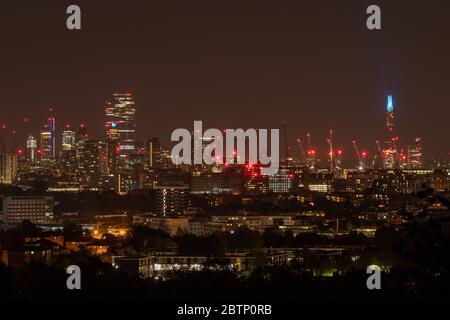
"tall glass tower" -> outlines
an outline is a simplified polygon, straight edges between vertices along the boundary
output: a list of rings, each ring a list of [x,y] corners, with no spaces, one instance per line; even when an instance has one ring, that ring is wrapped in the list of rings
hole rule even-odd
[[[105,110],[106,116],[106,134],[107,140],[116,140],[118,145],[119,153],[120,160],[127,160],[129,155],[135,153],[136,148],[135,133],[135,115],[136,111],[135,106],[135,101],[133,97],[129,92],[125,94],[114,94],[112,101],[108,102]]]
[[[27,138],[27,151],[26,156],[27,160],[28,160],[33,163],[37,160],[36,157],[37,144],[37,140],[31,135]]]
[[[41,156],[41,160],[45,162],[50,161],[51,157],[51,133],[50,128],[48,124],[45,124],[40,133],[40,142]]]

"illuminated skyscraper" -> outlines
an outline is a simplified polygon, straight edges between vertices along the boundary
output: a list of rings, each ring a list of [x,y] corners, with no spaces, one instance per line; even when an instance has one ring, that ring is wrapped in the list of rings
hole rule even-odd
[[[66,125],[66,126],[62,133],[62,146],[60,155],[59,162],[64,173],[69,174],[75,174],[77,168],[76,137],[76,132],[72,129],[71,129],[70,125]]]
[[[88,133],[87,128],[85,124],[80,124],[79,128],[76,135],[76,139],[77,143],[79,142],[83,142],[87,140],[88,138]]]
[[[415,138],[414,143],[413,145],[408,145],[408,156],[407,160],[408,164],[408,168],[413,169],[419,169],[423,168],[423,154],[422,139],[420,138]]]
[[[56,120],[54,117],[50,117],[49,119],[50,139],[50,160],[55,160],[56,156]]]
[[[161,146],[159,138],[155,137],[152,138],[147,140],[146,145],[147,167],[153,169],[162,168],[163,166],[163,162],[161,152]]]
[[[388,134],[391,134],[392,136],[394,129],[394,111],[393,98],[390,94],[387,98],[386,118],[386,126]]]
[[[84,168],[85,158],[84,160],[85,153],[85,149],[86,143],[88,139],[88,134],[86,126],[82,123],[77,131],[76,138],[76,156],[77,166],[78,166],[77,170],[82,176],[84,173]]]
[[[202,170],[206,169],[211,166],[209,164],[209,166],[202,160],[202,156],[204,151],[206,147],[214,141],[214,138],[209,137],[197,136],[196,136],[195,132],[191,132],[192,141],[191,146],[192,146],[191,153],[191,158],[194,162],[193,163],[195,170]],[[200,161],[202,161],[202,164],[195,164],[195,156],[196,150],[199,150]],[[212,155],[215,156],[215,154]]]
[[[41,160],[44,162],[50,161],[51,157],[50,155],[51,153],[51,136],[50,127],[47,123],[43,128],[40,133],[40,140]]]
[[[56,133],[56,121],[54,117],[48,117],[48,124],[44,125],[43,129],[41,130],[40,137],[41,159],[44,162],[53,161],[56,157],[55,139]]]
[[[136,111],[135,106],[135,101],[131,94],[127,93],[128,94],[114,94],[112,102],[108,102],[105,111],[107,120],[106,121],[106,135],[109,140],[118,140],[119,156],[121,162],[126,162],[129,155],[135,153],[136,149],[135,134],[135,115]]]
[[[26,145],[27,145],[26,159],[31,162],[34,163],[37,159],[36,157],[37,141],[31,134],[27,139]]]
[[[76,134],[75,131],[72,130],[68,124],[64,130],[63,129],[62,136],[62,150],[64,151],[71,150],[75,149],[76,138]]]
[[[84,181],[89,187],[93,188],[97,188],[99,183],[102,172],[101,171],[101,161],[102,155],[103,145],[100,141],[96,140],[88,140],[85,141],[81,150],[80,151],[80,155],[78,159],[78,169],[81,174]]]
[[[105,163],[104,173],[107,175],[115,175],[117,170],[117,163],[118,157],[120,152],[118,144],[118,140],[116,139],[107,138],[105,148],[105,154],[104,165]]]
[[[384,167],[387,169],[394,169],[397,165],[397,160],[398,152],[396,144],[398,139],[395,135],[394,130],[394,109],[393,98],[390,94],[387,98],[386,117],[386,138],[385,147],[383,151],[384,155]]]

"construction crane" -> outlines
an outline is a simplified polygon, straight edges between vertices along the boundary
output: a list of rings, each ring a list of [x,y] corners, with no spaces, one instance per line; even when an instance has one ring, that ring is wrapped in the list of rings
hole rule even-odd
[[[299,138],[296,139],[296,140],[300,153],[300,159],[304,159],[306,156],[302,143],[301,139]]]
[[[308,146],[307,155],[307,165],[310,169],[314,169],[315,165],[315,160],[316,152],[312,145],[311,141],[311,137],[310,133],[306,133]]]
[[[367,152],[364,151],[360,153],[356,140],[353,140],[352,142],[354,149],[356,155],[358,160],[358,169],[360,170],[364,170],[366,167],[366,161]]]
[[[374,156],[372,164],[372,168],[375,168],[375,164],[377,159],[379,158],[381,162],[382,166],[383,169],[384,167],[384,154],[381,148],[380,142],[377,140],[375,141],[377,148],[377,153],[374,154]]]
[[[327,140],[329,144],[329,148],[330,164],[330,169],[333,173],[334,169],[334,159],[333,142],[333,130],[330,130],[329,135],[329,139],[327,139]]]
[[[361,158],[365,169],[366,167],[367,169],[367,163],[366,161],[368,153],[366,151],[362,151],[361,154]]]
[[[336,153],[335,163],[335,167],[337,170],[341,170],[342,168],[342,161],[343,151],[342,149],[338,149]]]
[[[311,137],[310,133],[307,133],[306,136],[307,136],[308,150],[312,150]]]
[[[397,158],[398,163],[400,164],[401,160],[401,158],[399,150],[397,144],[398,139],[399,141],[399,137],[394,137],[393,139],[392,137],[392,142],[393,148],[395,152],[395,154]]]

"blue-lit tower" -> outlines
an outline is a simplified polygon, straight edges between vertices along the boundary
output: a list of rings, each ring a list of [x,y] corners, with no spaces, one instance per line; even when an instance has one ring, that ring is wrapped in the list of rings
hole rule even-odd
[[[55,160],[56,158],[56,120],[52,115],[49,119],[50,140],[50,160]]]
[[[387,135],[387,139],[395,137],[393,136],[394,130],[394,111],[393,98],[390,94],[387,98],[386,118],[386,123]]]
[[[397,148],[396,144],[398,139],[395,135],[394,126],[394,106],[393,99],[392,95],[388,95],[387,99],[386,112],[386,136],[385,149],[383,150],[384,156],[384,167],[387,169],[394,169],[397,165]]]

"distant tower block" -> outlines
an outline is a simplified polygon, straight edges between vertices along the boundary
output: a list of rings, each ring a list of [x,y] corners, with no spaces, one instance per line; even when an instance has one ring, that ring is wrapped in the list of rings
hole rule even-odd
[[[418,137],[414,139],[414,144],[410,145],[408,145],[408,151],[407,149],[408,155],[407,159],[408,163],[408,168],[411,169],[419,169],[423,168],[423,152],[422,139]]]

